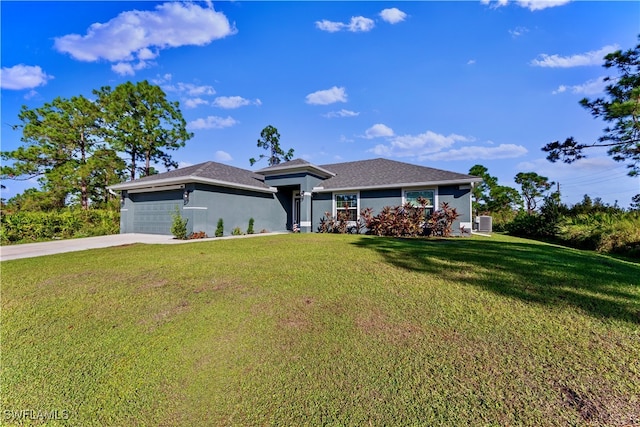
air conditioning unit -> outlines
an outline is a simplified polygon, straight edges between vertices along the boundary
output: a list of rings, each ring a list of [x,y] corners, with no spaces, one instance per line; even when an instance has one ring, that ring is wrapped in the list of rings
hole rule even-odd
[[[481,232],[492,232],[492,217],[490,216],[478,216],[478,231]]]

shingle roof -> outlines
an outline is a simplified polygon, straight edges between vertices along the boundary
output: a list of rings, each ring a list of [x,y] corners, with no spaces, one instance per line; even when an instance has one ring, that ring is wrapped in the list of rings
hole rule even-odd
[[[328,178],[334,175],[334,173],[302,159],[296,159],[271,166],[256,171],[256,173],[268,175],[298,171],[308,171],[324,178]]]
[[[115,190],[124,190],[191,182],[202,182],[232,187],[247,188],[271,192],[276,190],[264,183],[265,177],[262,173],[281,171],[286,174],[287,169],[306,168],[326,172],[325,176],[329,177],[318,185],[316,191],[329,191],[341,189],[386,188],[402,186],[478,182],[482,179],[472,176],[418,165],[378,158],[378,159],[338,163],[316,166],[302,159],[298,159],[265,168],[255,172],[211,161],[158,174],[111,186]]]
[[[269,171],[270,170],[277,169],[275,170],[280,169],[284,166],[313,166],[311,163],[303,159],[295,159],[293,160],[274,165],[269,166],[261,169],[257,172]]]
[[[264,183],[264,176],[258,174],[251,171],[215,162],[209,161],[203,163],[137,179],[130,182],[112,186],[113,189],[123,189],[137,187],[142,187],[156,183],[169,182],[210,181],[215,182],[232,184],[232,186],[249,187],[253,187],[257,189],[270,189],[270,186]]]
[[[322,165],[321,167],[335,173],[335,176],[320,183],[318,188],[326,190],[389,187],[402,185],[456,182],[476,182],[481,180],[477,177],[418,165],[378,158],[377,159]]]

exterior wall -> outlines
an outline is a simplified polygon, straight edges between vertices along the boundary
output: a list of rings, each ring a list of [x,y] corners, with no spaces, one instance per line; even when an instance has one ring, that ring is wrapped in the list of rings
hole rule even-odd
[[[225,235],[230,235],[235,227],[239,227],[242,231],[246,232],[250,218],[254,217],[254,229],[257,234],[264,229],[268,231],[286,231],[287,212],[275,194],[265,193],[200,184],[188,184],[184,187],[189,193],[189,202],[185,205],[183,199],[183,190],[161,191],[156,192],[125,194],[124,203],[121,207],[121,233],[130,233],[137,232],[169,235],[175,207],[178,207],[182,216],[187,219],[187,233],[203,231],[209,236],[214,236],[219,218],[223,218]]]
[[[265,193],[200,184],[187,185],[187,189],[191,191],[188,204],[182,207],[183,217],[190,219],[187,224],[188,232],[204,231],[208,236],[214,236],[219,218],[223,218],[224,228],[224,235],[231,235],[234,228],[239,227],[242,231],[246,232],[250,218],[254,218],[254,229],[257,234],[262,230],[273,231],[286,231],[286,221],[287,213],[275,194]]]
[[[283,206],[287,211],[287,229],[291,230],[293,227],[292,215],[293,191],[299,191],[303,196],[300,201],[300,212],[299,225],[302,232],[313,232],[311,190],[324,180],[323,179],[307,172],[299,172],[295,173],[265,176],[265,184],[278,188],[278,196]]]
[[[447,202],[451,208],[456,208],[461,215],[454,223],[452,227],[454,236],[460,234],[460,227],[461,223],[469,223],[468,230],[470,230],[471,218],[471,191],[470,187],[464,189],[465,186],[454,185],[452,186],[441,186],[436,189],[436,198],[438,205],[434,209],[438,209],[443,202]],[[359,207],[360,211],[368,207],[372,208],[374,215],[378,214],[385,206],[398,206],[402,204],[403,198],[403,193],[401,188],[396,189],[374,190],[364,190],[359,192]],[[320,223],[320,219],[325,216],[325,211],[335,216],[334,207],[334,193],[316,193],[313,197],[312,209],[313,227],[312,231],[317,231]],[[339,194],[344,192],[335,192]]]
[[[472,209],[471,204],[471,189],[469,185],[465,186],[456,185],[452,186],[442,186],[438,188],[438,209],[443,202],[447,202],[451,208],[455,208],[460,215],[460,217],[452,224],[452,230],[454,235],[460,235],[460,224],[465,222],[465,229],[471,232],[471,223],[472,219],[471,214]]]
[[[265,184],[275,187],[288,186],[300,186],[300,191],[310,191],[321,182],[324,180],[317,176],[304,172],[297,173],[265,176]]]
[[[264,229],[270,231],[284,231],[291,228],[293,190],[299,186],[301,192],[306,192],[301,205],[301,223],[308,222],[309,226],[302,227],[302,231],[317,231],[322,217],[328,212],[334,215],[334,193],[314,193],[311,198],[311,189],[321,182],[320,178],[305,173],[300,176],[281,176],[269,180],[269,185],[277,184],[283,189],[275,194],[258,192],[201,184],[189,184],[185,187],[189,192],[189,202],[185,205],[183,201],[183,190],[160,191],[156,192],[125,194],[124,201],[121,207],[121,233],[139,232],[170,235],[170,228],[175,207],[178,207],[183,217],[188,219],[187,228],[188,233],[202,231],[211,236],[215,235],[218,219],[222,218],[224,222],[224,235],[230,235],[236,226],[245,232],[250,218],[254,218],[254,229],[256,233]],[[444,201],[461,214],[453,226],[454,234],[458,234],[462,223],[471,230],[471,186],[438,186],[437,193],[437,210]],[[375,216],[384,206],[396,206],[402,204],[402,188],[381,190],[364,190],[359,192],[359,209],[372,208]]]
[[[313,193],[313,199],[311,205],[312,226],[311,231],[313,232],[317,232],[320,224],[320,220],[325,216],[325,212],[332,213],[332,208],[333,202],[332,193]]]
[[[359,210],[361,211],[367,208],[372,208],[374,215],[378,214],[384,206],[393,206],[400,205],[402,198],[400,189],[387,189],[383,190],[367,190],[359,191]],[[313,194],[312,213],[313,222],[312,231],[317,231],[319,227],[321,218],[325,217],[325,213],[328,212],[332,215],[335,215],[334,208],[334,194],[350,193],[358,191],[339,191],[335,193],[317,193]]]
[[[362,210],[369,207],[373,209],[373,214],[376,215],[386,206],[396,206],[402,204],[402,194],[400,189],[387,189],[383,190],[369,190],[360,192],[360,210]]]

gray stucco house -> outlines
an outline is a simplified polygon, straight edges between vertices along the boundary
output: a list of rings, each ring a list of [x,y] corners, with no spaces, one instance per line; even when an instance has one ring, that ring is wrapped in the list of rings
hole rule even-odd
[[[462,215],[453,226],[454,231],[462,226],[471,231],[471,188],[482,179],[464,174],[379,158],[368,160],[330,164],[317,166],[301,159],[297,159],[255,171],[251,171],[211,161],[115,185],[109,188],[121,192],[121,233],[140,233],[169,234],[176,206],[188,221],[188,232],[203,232],[213,237],[219,217],[223,219],[225,236],[231,233],[234,228],[247,229],[250,218],[254,218],[256,233],[262,230],[275,231],[292,230],[295,223],[303,233],[317,231],[321,219],[328,212],[335,217],[338,211],[347,210],[354,221],[363,209],[370,207],[376,215],[384,206],[394,206],[414,201],[421,196],[431,201],[430,208],[435,210],[445,201]]]

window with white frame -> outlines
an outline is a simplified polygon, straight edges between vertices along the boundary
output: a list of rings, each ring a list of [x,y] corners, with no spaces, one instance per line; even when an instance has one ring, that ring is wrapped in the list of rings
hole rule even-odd
[[[419,199],[422,198],[426,200],[425,211],[425,215],[430,215],[434,212],[435,198],[435,190],[431,189],[422,189],[418,190],[409,190],[405,191],[405,202],[417,207],[420,206]]]
[[[342,213],[348,213],[348,221],[356,221],[358,217],[357,193],[345,193],[341,194],[335,194],[336,218],[340,218]]]

